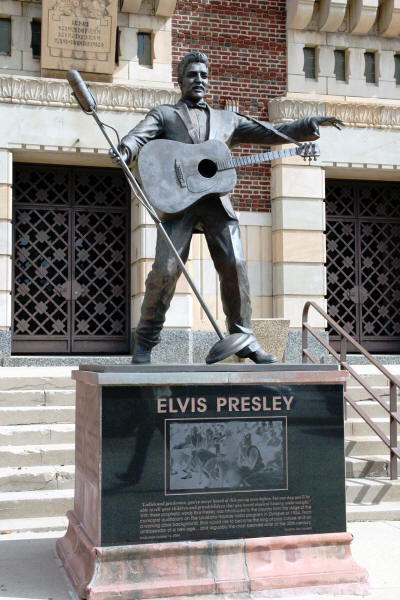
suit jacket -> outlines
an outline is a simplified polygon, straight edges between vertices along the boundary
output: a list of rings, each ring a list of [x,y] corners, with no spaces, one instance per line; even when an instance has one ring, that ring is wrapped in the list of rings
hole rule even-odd
[[[200,143],[196,129],[193,124],[186,104],[181,100],[175,105],[161,105],[151,110],[144,119],[140,122],[121,140],[121,144],[129,153],[129,163],[134,159],[145,143],[157,138],[162,138],[187,143]],[[208,139],[215,139],[223,141],[230,147],[243,143],[253,143],[270,145],[286,143],[285,141],[272,131],[234,112],[223,110],[216,110],[209,107],[209,132]],[[274,127],[283,133],[299,141],[311,141],[319,138],[313,132],[309,117],[287,124],[274,125]],[[230,218],[237,219],[228,195],[221,197],[222,205]]]

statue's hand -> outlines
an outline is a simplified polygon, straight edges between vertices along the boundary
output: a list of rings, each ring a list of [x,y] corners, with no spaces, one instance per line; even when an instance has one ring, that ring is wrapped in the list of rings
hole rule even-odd
[[[120,157],[114,152],[112,148],[109,151],[109,155],[111,159],[114,164],[118,164],[120,161]],[[129,158],[129,155],[127,150],[123,147],[119,147],[118,149],[122,158],[126,163]]]
[[[340,130],[345,126],[344,122],[339,119],[335,117],[322,116],[320,117],[310,117],[310,123],[312,128],[315,135],[319,135],[319,126],[333,126],[337,129]]]

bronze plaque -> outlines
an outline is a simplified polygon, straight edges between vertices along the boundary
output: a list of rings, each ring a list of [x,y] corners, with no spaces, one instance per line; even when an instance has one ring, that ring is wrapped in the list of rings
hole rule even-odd
[[[233,384],[211,385],[119,385],[102,387],[102,461],[101,465],[102,521],[101,545],[148,543],[189,540],[250,538],[342,532],[346,530],[343,409],[343,387],[338,385],[276,383],[251,385]]]
[[[43,0],[41,64],[42,69],[63,70],[76,69],[83,72],[107,74],[112,74],[114,68],[117,19],[117,0]]]

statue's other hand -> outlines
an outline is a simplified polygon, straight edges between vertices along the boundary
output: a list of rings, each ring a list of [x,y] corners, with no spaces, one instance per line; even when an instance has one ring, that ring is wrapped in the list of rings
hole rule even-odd
[[[116,154],[112,148],[109,151],[109,155],[111,159],[114,164],[118,164],[120,161],[120,157]],[[121,156],[125,163],[127,161],[129,157],[128,151],[123,146],[118,148]]]
[[[333,126],[337,129],[340,130],[345,126],[344,122],[339,119],[335,117],[325,116],[319,117],[311,117],[310,121],[313,132],[315,135],[319,135],[319,126]]]

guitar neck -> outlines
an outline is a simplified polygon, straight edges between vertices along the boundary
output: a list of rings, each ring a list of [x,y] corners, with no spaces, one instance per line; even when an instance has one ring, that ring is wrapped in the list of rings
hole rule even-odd
[[[236,158],[232,157],[228,159],[216,162],[218,171],[220,171],[251,165],[257,164],[270,161],[277,159],[296,155],[299,151],[298,146],[290,148],[257,154],[248,156],[244,156]]]

